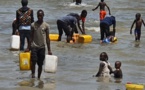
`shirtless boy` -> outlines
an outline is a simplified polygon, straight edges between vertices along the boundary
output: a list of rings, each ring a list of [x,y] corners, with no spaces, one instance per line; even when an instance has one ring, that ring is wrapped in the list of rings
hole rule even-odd
[[[100,21],[103,20],[106,15],[106,12],[105,7],[107,7],[109,12],[109,16],[110,14],[111,16],[110,9],[106,3],[105,4],[104,0],[101,0],[101,3],[100,1],[96,8],[92,9],[93,11],[97,9],[99,6],[100,8]]]
[[[122,71],[120,67],[121,67],[121,62],[120,61],[116,61],[115,64],[115,68],[117,69],[113,72],[114,74],[114,78],[122,78],[123,76]]]
[[[141,33],[141,27],[143,22],[144,26],[145,26],[144,20],[141,18],[141,14],[139,13],[137,13],[136,16],[136,18],[132,24],[130,31],[130,34],[132,34],[132,29],[135,23],[136,25],[134,32],[135,36],[135,41],[140,41]]]

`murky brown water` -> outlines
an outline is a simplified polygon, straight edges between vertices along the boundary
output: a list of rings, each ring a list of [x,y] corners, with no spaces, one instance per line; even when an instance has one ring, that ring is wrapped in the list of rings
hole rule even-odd
[[[20,0],[0,0],[0,90],[41,90],[39,89],[48,90],[117,90],[115,89],[125,90],[125,84],[128,82],[141,83],[145,83],[145,46],[145,39],[144,41],[145,35],[145,27],[142,27],[142,35],[140,43],[134,43],[134,35],[129,34],[130,27],[134,19],[137,12],[140,12],[142,15],[142,17],[145,21],[145,11],[144,13],[145,7],[145,0],[139,0],[141,1],[133,0],[112,0],[114,1],[106,0],[106,2],[111,10],[112,14],[116,16],[117,22],[117,31],[116,35],[118,38],[118,43],[115,44],[101,45],[99,43],[100,34],[94,30],[89,28],[96,27],[98,30],[99,23],[99,19],[98,12],[99,14],[99,9],[95,11],[96,12],[91,11],[97,4],[100,0],[82,0],[83,4],[80,6],[75,6],[71,0],[29,0],[28,6],[34,10],[35,19],[36,21],[36,13],[38,9],[43,9],[45,13],[45,21],[49,23],[51,28],[50,29],[50,33],[57,33],[56,20],[60,17],[72,12],[80,13],[82,9],[86,9],[88,12],[88,14],[86,22],[87,34],[92,35],[93,39],[92,43],[86,44],[65,44],[65,35],[62,42],[51,42],[51,46],[53,54],[58,56],[59,60],[58,65],[58,69],[55,74],[47,73],[43,72],[41,80],[33,79],[29,78],[31,71],[19,71],[19,62],[18,51],[9,51],[10,44],[11,30],[11,24],[15,16],[16,10],[21,7]],[[99,65],[99,57],[100,53],[104,51],[108,53],[109,57],[109,61],[114,69],[114,61],[120,60],[122,63],[123,78],[120,82],[112,78],[110,82],[102,82],[92,76],[97,73]]]

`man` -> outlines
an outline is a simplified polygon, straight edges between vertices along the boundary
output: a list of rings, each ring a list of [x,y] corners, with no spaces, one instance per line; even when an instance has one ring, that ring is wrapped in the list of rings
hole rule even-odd
[[[78,27],[82,33],[82,34],[86,34],[85,31],[85,25],[84,24],[86,20],[87,12],[86,10],[82,10],[81,15],[80,15],[76,13],[71,13],[67,15],[70,16],[68,15],[73,16],[77,19],[77,23]],[[82,28],[81,29],[80,25],[80,21],[82,21],[82,26],[81,24]]]
[[[30,40],[30,31],[31,23],[34,22],[33,11],[33,10],[28,7],[27,8],[28,2],[28,0],[23,0],[21,1],[22,7],[16,11],[16,15],[17,25],[17,29],[19,30],[20,38],[20,50],[24,51],[22,50],[24,50],[25,38],[27,38],[28,46],[29,48],[30,42],[29,44]]]
[[[101,42],[104,38],[104,33],[106,36],[107,38],[110,34],[110,26],[113,25],[113,36],[115,36],[116,28],[115,30],[116,26],[116,20],[114,16],[109,16],[105,17],[101,22],[100,20],[100,30],[101,38]]]
[[[66,37],[67,35],[67,40],[66,38],[67,42],[69,42],[71,42],[69,41],[73,39],[72,38],[74,32],[77,33],[78,33],[77,26],[76,28],[77,19],[75,17],[71,16],[65,16],[57,20],[57,24],[59,35],[58,41],[61,41],[61,38],[64,30]]]
[[[100,21],[103,20],[106,15],[105,7],[107,7],[109,12],[109,16],[110,14],[111,16],[110,9],[106,3],[105,4],[104,0],[101,0],[101,3],[100,1],[96,8],[92,9],[93,11],[97,9],[99,6],[100,8]]]
[[[48,36],[49,34],[49,25],[44,21],[43,20],[44,14],[43,10],[38,10],[37,12],[37,16],[38,20],[36,22],[32,23],[31,28],[31,37],[30,44],[31,42],[31,47],[28,48],[31,50],[31,66],[32,78],[35,78],[35,66],[37,62],[38,68],[38,79],[40,79],[42,71],[42,67],[45,57],[45,41],[47,46],[48,52],[49,55],[53,54],[51,52],[50,44],[50,40]]]

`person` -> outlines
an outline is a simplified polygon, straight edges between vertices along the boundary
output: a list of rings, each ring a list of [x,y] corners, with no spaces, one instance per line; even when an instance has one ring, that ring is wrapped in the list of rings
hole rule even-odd
[[[28,2],[28,0],[21,0],[22,7],[17,10],[16,13],[17,27],[18,31],[19,29],[20,39],[20,50],[23,51],[24,49],[25,42],[25,38],[27,38],[27,39],[28,44],[27,49],[30,44],[29,41],[30,43],[30,31],[31,23],[34,22],[33,11],[33,10],[28,7],[27,8]]]
[[[115,27],[116,29],[116,20],[114,16],[107,16],[101,21],[100,22],[100,32],[101,36],[100,34],[101,38],[101,42],[104,38],[104,33],[106,36],[106,37],[110,36],[110,26],[113,25],[113,36],[115,36],[116,31]]]
[[[136,18],[132,24],[130,31],[130,34],[132,34],[132,29],[135,23],[136,25],[134,32],[135,36],[135,41],[140,41],[141,34],[141,30],[142,24],[143,23],[145,27],[145,25],[144,21],[141,17],[141,14],[139,13],[138,12],[135,16]]]
[[[32,23],[31,26],[31,36],[30,40],[31,46],[29,46],[29,50],[31,50],[31,66],[32,78],[35,78],[35,66],[37,62],[38,68],[38,79],[40,79],[42,71],[43,62],[45,58],[45,41],[47,46],[48,52],[49,53],[47,54],[52,55],[51,49],[50,46],[50,40],[48,36],[49,34],[49,26],[44,20],[43,22],[44,12],[43,10],[38,10],[37,12],[37,16],[38,20],[37,21]]]
[[[80,5],[82,2],[82,0],[73,0],[73,2],[76,2],[76,5]]]
[[[80,30],[82,33],[82,34],[86,34],[85,31],[85,24],[87,13],[87,11],[86,10],[82,10],[81,14],[80,15],[76,13],[71,13],[67,15],[70,16],[68,15],[76,17],[77,21],[77,25]],[[82,28],[81,29],[80,25],[80,19],[82,22],[82,26],[81,24]]]
[[[106,3],[105,4],[104,0],[101,0],[101,3],[100,1],[96,8],[92,9],[92,11],[95,11],[99,6],[100,8],[100,21],[103,20],[106,15],[106,12],[105,7],[107,7],[109,12],[109,15],[111,15],[110,9]]]
[[[106,52],[102,52],[100,55],[100,62],[101,60],[98,73],[94,76],[97,77],[110,77],[110,75],[112,72],[112,67],[111,67],[109,62],[108,61],[108,56]]]
[[[121,62],[120,61],[116,61],[115,64],[115,66],[116,70],[114,72],[113,70],[114,78],[122,78],[123,76],[121,68]]]
[[[67,35],[67,39],[66,39],[68,43],[72,40],[73,35],[74,31],[76,33],[78,33],[77,26],[76,28],[77,19],[75,17],[71,16],[63,16],[65,17],[61,17],[61,18],[57,20],[57,26],[59,34],[58,41],[61,41],[61,38],[64,30],[66,37]]]
[[[115,36],[110,35],[110,36],[107,37],[100,42],[103,43],[112,43],[118,40],[117,39]]]

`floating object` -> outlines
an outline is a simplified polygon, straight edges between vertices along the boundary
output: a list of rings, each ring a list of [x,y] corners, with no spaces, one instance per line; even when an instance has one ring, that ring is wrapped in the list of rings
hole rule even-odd
[[[126,90],[144,90],[144,85],[138,84],[132,84],[128,83],[130,84],[126,84]]]
[[[19,56],[20,70],[30,70],[31,69],[30,58],[30,52],[20,52]]]
[[[50,41],[58,41],[58,39],[59,35],[57,34],[49,34]]]
[[[78,42],[79,43],[90,43],[92,40],[92,36],[90,35],[79,35]]]
[[[11,36],[10,45],[10,49],[13,50],[19,50],[20,46],[20,36],[18,35],[13,35]]]
[[[44,72],[51,73],[55,73],[57,69],[58,57],[54,55],[45,55],[45,59],[44,68]]]

